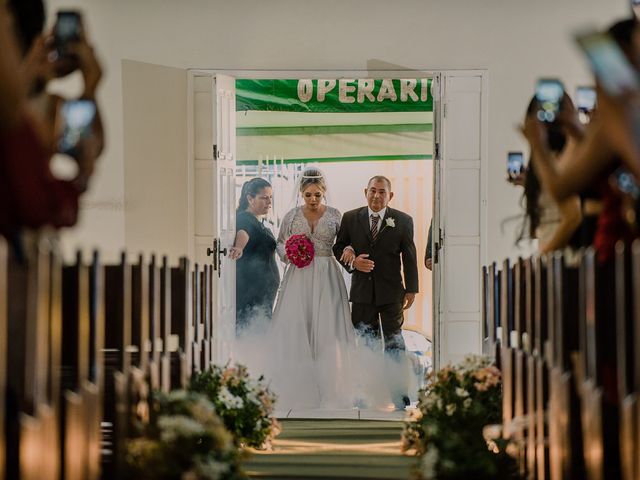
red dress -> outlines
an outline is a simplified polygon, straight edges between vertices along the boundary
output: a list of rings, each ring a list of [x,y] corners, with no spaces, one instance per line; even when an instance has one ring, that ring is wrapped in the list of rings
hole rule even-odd
[[[620,240],[629,244],[638,236],[624,218],[622,212],[622,199],[619,194],[609,183],[609,177],[621,164],[617,161],[612,168],[603,173],[599,181],[599,188],[602,194],[603,209],[598,219],[597,227],[594,238],[594,246],[596,250],[598,262],[604,264],[614,260],[615,256],[615,245]]]
[[[15,237],[23,227],[35,229],[45,226],[50,226],[55,228],[74,225],[77,220],[79,191],[70,181],[55,179],[49,168],[50,154],[43,146],[37,134],[29,120],[25,118],[9,132],[0,132],[0,234],[8,238]]]

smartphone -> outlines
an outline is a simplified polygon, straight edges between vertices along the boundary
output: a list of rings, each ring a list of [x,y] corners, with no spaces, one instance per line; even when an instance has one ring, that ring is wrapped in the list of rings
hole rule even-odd
[[[579,34],[575,37],[578,44],[583,50],[587,57],[596,76],[601,83],[604,90],[613,97],[618,97],[626,93],[640,88],[640,80],[637,73],[617,44],[609,34],[600,32],[591,32],[583,34]]]
[[[612,174],[614,183],[619,190],[624,193],[629,195],[633,198],[636,199],[640,198],[640,186],[639,186],[631,172],[624,167],[620,167]]]
[[[536,96],[539,106],[538,117],[540,121],[551,123],[555,122],[556,119],[560,110],[560,106],[564,93],[564,88],[560,80],[548,78],[546,79],[538,79],[536,86]]]
[[[78,41],[80,37],[81,23],[81,16],[78,11],[70,10],[57,11],[57,17],[53,32],[54,38],[54,44],[56,52],[59,57],[69,56],[69,52],[68,48],[70,43]]]
[[[507,170],[509,178],[512,180],[516,179],[522,173],[524,166],[524,157],[522,152],[508,152],[507,159]]]
[[[590,86],[579,86],[576,90],[576,108],[580,111],[588,112],[592,112],[595,108],[596,104],[596,91],[594,87]]]
[[[586,124],[590,123],[591,116],[596,106],[597,95],[594,87],[590,86],[579,86],[576,90],[575,98],[576,104],[576,108],[578,112],[578,116],[581,123]]]
[[[60,130],[61,132],[58,143],[58,152],[74,156],[79,142],[91,133],[93,121],[96,115],[96,106],[93,100],[80,99],[78,100],[68,100],[63,103],[60,112],[61,126]]]

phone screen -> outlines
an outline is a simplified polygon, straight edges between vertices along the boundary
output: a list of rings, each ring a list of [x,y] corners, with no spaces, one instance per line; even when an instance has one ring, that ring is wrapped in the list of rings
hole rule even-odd
[[[540,106],[538,113],[539,120],[550,123],[552,123],[556,120],[560,107],[560,103],[564,94],[564,89],[562,83],[556,79],[539,79],[536,85],[536,98]]]
[[[640,87],[640,83],[637,74],[611,36],[605,33],[596,32],[577,36],[576,39],[578,43],[585,52],[590,62],[592,68],[595,74],[601,82],[602,86],[609,95],[616,97]]]
[[[594,87],[585,86],[583,87],[578,87],[576,90],[576,108],[580,111],[590,112],[594,110],[596,103],[596,92]]]
[[[515,179],[522,173],[524,165],[524,158],[522,152],[508,152],[507,161],[507,168],[508,174],[511,179]]]
[[[54,36],[56,49],[61,56],[67,54],[68,43],[79,40],[80,32],[80,14],[75,11],[59,11],[54,29]]]
[[[61,109],[62,131],[58,145],[60,153],[72,154],[75,150],[80,140],[85,137],[91,132],[92,124],[96,114],[96,104],[91,100],[69,100],[64,102]]]

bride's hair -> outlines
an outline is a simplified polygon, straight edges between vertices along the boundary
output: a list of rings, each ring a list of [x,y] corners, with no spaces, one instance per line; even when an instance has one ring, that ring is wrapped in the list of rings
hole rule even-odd
[[[317,185],[325,193],[327,189],[325,178],[322,172],[315,168],[306,168],[303,172],[299,182],[299,191],[302,192],[311,185]]]

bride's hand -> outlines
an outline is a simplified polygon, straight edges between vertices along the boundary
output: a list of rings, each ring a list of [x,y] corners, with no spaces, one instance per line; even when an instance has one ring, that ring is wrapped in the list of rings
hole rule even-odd
[[[340,258],[340,262],[346,265],[349,265],[355,260],[356,256],[354,250],[348,247],[344,249]]]
[[[230,247],[229,254],[230,259],[235,260],[241,258],[243,253],[243,249],[238,247],[232,246],[234,247]]]

